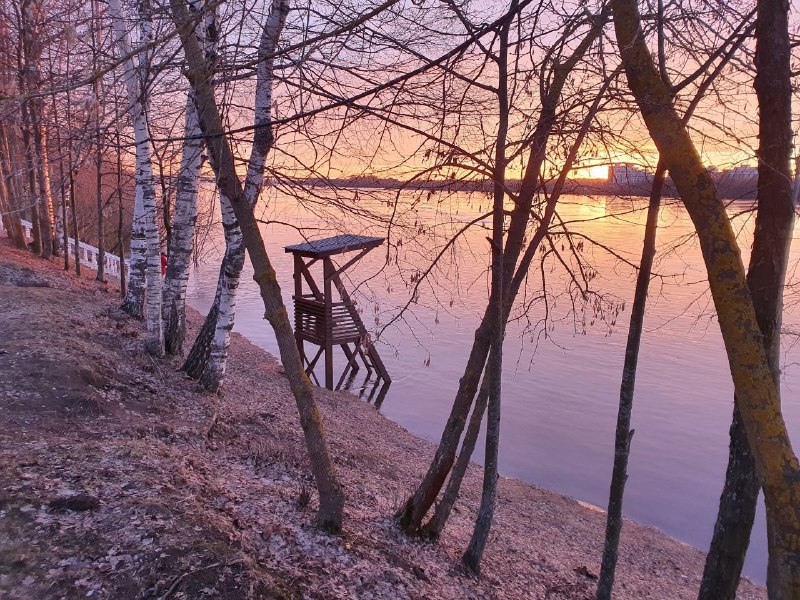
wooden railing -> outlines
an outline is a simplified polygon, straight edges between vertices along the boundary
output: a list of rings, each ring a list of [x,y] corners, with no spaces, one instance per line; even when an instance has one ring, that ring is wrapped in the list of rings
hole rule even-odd
[[[83,242],[78,242],[78,248],[79,258],[81,265],[97,270],[98,266],[99,249]],[[104,254],[104,272],[106,276],[118,280],[120,279],[120,262],[119,257],[106,251]],[[32,223],[25,220],[21,220],[26,238],[32,238]],[[71,236],[68,240],[68,250],[70,259],[75,260],[75,241]],[[0,231],[4,231],[2,220],[0,220]],[[125,262],[126,274],[129,264],[127,259]]]

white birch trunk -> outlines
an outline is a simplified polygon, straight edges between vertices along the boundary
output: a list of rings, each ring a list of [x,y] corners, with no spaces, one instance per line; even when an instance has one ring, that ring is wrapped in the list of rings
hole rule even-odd
[[[127,290],[121,309],[141,320],[145,314],[145,292],[147,284],[147,231],[144,201],[144,182],[145,172],[140,171],[140,155],[144,152],[150,153],[150,148],[140,149],[141,143],[136,138],[136,163],[134,208],[130,240],[130,251]],[[137,112],[140,120],[144,118],[144,108],[141,102],[141,85],[131,53],[130,37],[125,28],[119,0],[111,0],[108,5],[112,20],[112,27],[115,41],[121,55],[128,57],[123,64],[123,82],[126,88],[130,105],[128,109],[132,117],[136,134]],[[152,189],[152,167],[148,166],[150,173],[150,186]]]
[[[192,90],[188,89],[187,96],[184,134],[185,138],[178,181],[164,293],[163,308],[165,347],[168,354],[182,355],[185,336],[185,297],[189,273],[190,258],[194,241],[202,161],[203,139]],[[198,38],[205,51],[207,60],[212,61],[216,51],[217,34],[216,13],[212,8],[203,15],[203,27],[198,29]],[[190,9],[196,12],[203,9],[198,0],[190,0]]]
[[[156,219],[157,210],[153,180],[150,143],[144,106],[142,101],[143,89],[132,58],[130,40],[124,25],[119,0],[109,0],[108,5],[111,15],[115,39],[121,55],[129,57],[123,62],[123,79],[129,98],[129,109],[133,123],[136,147],[135,204],[131,238],[131,264],[129,282],[129,298],[131,293],[146,300],[146,313],[147,335],[145,346],[148,352],[157,356],[163,356],[163,331],[161,317],[162,285],[161,276],[160,242]],[[146,73],[146,59],[139,62],[141,72]],[[143,256],[145,264],[134,264],[134,258],[141,260]],[[137,285],[139,292],[132,291]],[[129,304],[126,297],[125,306]]]
[[[244,261],[244,244],[239,226],[229,228],[225,223],[226,218],[234,218],[232,208],[226,198],[221,196],[220,206],[222,211],[223,225],[226,229],[226,263],[220,274],[220,300],[214,337],[210,349],[208,364],[201,381],[208,389],[218,389],[224,380],[231,333],[235,320],[236,297]],[[244,192],[246,200],[252,209],[255,205],[264,184],[264,173],[267,155],[273,143],[272,120],[271,116],[273,72],[274,58],[262,58],[257,67],[256,93],[254,111],[254,133]],[[259,49],[259,56],[266,57],[275,52],[289,9],[288,0],[273,0],[269,16],[264,26]]]
[[[203,145],[195,104],[190,90],[187,95],[184,136],[187,138],[184,143],[178,180],[171,237],[162,308],[165,332],[165,347],[168,354],[175,355],[182,355],[185,332],[185,296],[189,273],[189,267],[195,231]]]
[[[218,284],[219,300],[217,308],[217,317],[207,363],[200,378],[200,382],[208,389],[215,391],[219,389],[224,381],[231,334],[235,319],[238,286],[245,259],[245,250],[243,236],[228,198],[220,194],[220,205],[226,242],[226,249]]]
[[[198,338],[191,352],[192,361],[187,360],[184,370],[195,373],[202,384],[208,389],[216,391],[220,388],[224,380],[231,333],[235,323],[236,297],[244,262],[244,241],[228,199],[221,193],[220,206],[226,242],[226,251],[220,271],[216,299],[208,318],[215,318],[213,337],[210,341]],[[273,0],[270,12],[263,29],[258,53],[263,59],[258,63],[254,114],[254,133],[244,193],[250,208],[254,207],[263,188],[266,159],[273,142],[272,122],[271,113],[274,59],[266,57],[275,52],[289,9],[288,0]],[[208,330],[204,327],[203,333],[208,334]]]

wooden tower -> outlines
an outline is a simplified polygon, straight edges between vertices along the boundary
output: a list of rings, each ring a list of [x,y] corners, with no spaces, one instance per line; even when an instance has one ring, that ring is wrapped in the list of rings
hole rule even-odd
[[[341,274],[373,249],[383,244],[385,238],[344,234],[328,238],[287,246],[285,251],[294,255],[294,276],[295,338],[308,375],[319,385],[319,381],[312,370],[324,353],[325,377],[325,388],[334,389],[333,376],[333,346],[340,346],[348,361],[336,387],[340,387],[348,372],[359,370],[357,359],[361,360],[370,375],[373,371],[388,384],[391,380],[349,294],[342,283]],[[334,265],[331,256],[356,251],[361,251],[339,268]],[[323,280],[321,288],[315,280],[310,269],[317,261],[322,261]],[[317,345],[319,349],[310,361],[305,352],[305,341]],[[311,293],[304,293],[304,281]],[[340,300],[334,301],[334,288]]]

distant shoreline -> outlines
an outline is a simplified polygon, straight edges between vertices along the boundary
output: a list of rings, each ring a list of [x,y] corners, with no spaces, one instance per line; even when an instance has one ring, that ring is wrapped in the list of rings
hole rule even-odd
[[[361,178],[309,178],[301,182],[316,187],[328,187],[366,189],[406,190],[423,191],[491,193],[493,184],[490,180],[480,181],[439,180],[407,182],[393,179]],[[565,193],[578,195],[601,196],[649,197],[652,180],[648,178],[641,182],[625,184],[604,179],[567,180],[564,190]],[[757,183],[754,179],[731,181],[722,176],[716,180],[719,197],[735,200],[752,200],[756,198]],[[678,198],[678,193],[670,179],[666,180],[663,197]],[[513,180],[508,182],[510,189],[516,191],[520,186],[520,180]],[[551,192],[554,182],[546,182],[546,189]]]

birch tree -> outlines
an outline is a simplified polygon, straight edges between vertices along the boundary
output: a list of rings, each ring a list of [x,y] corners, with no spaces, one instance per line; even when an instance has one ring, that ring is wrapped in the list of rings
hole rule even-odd
[[[220,271],[215,298],[211,309],[183,368],[187,373],[196,378],[207,388],[215,391],[219,389],[224,380],[231,333],[235,321],[236,296],[245,256],[243,237],[229,199],[221,188],[220,193],[220,204],[223,227],[225,232],[226,249]],[[253,137],[244,188],[244,198],[252,210],[255,206],[264,184],[264,174],[267,156],[273,144],[272,117],[273,68],[274,56],[289,10],[288,0],[273,0],[261,35],[258,53],[254,114]]]
[[[306,376],[277,280],[251,207],[245,196],[245,189],[236,172],[231,145],[225,132],[211,81],[211,73],[206,64],[202,50],[193,31],[195,26],[183,0],[171,0],[170,5],[174,22],[180,36],[188,65],[186,74],[195,95],[200,123],[205,136],[211,163],[221,193],[228,198],[242,232],[245,247],[255,271],[254,278],[259,287],[265,310],[265,316],[274,330],[280,351],[280,355],[291,389],[296,401],[311,465],[320,499],[317,521],[320,527],[329,531],[338,531],[342,524],[344,495],[331,460],[319,413],[316,405],[310,380]]]
[[[19,72],[21,90],[29,96],[22,101],[23,126],[26,130],[24,137],[28,155],[31,190],[36,202],[35,225],[38,235],[39,250],[43,258],[50,258],[57,250],[57,242],[55,238],[54,215],[51,191],[47,142],[47,133],[44,121],[44,98],[40,93],[42,89],[42,55],[45,43],[44,21],[46,13],[41,0],[23,0],[19,6],[18,14],[20,47],[21,45]]]
[[[134,215],[131,236],[131,263],[129,271],[128,292],[123,308],[131,314],[141,317],[146,292],[146,315],[147,337],[145,345],[148,352],[161,357],[164,351],[163,333],[161,309],[162,291],[159,232],[157,226],[157,211],[152,169],[150,140],[144,102],[145,88],[135,65],[129,35],[125,26],[119,0],[109,0],[108,4],[116,43],[120,54],[123,58],[123,82],[127,91],[129,109],[134,129],[136,150]],[[147,53],[141,53],[140,58],[140,74],[147,61]],[[144,39],[148,37],[149,25],[143,25]],[[140,13],[141,17],[147,20],[149,15]]]
[[[182,355],[185,336],[185,305],[191,253],[194,241],[202,159],[204,145],[192,90],[187,91],[185,110],[184,140],[178,177],[173,222],[164,290],[163,307],[165,349],[168,354]],[[206,53],[206,59],[212,66],[215,62],[218,27],[215,8],[194,1],[189,3],[189,9],[202,21],[196,30],[200,42]]]

